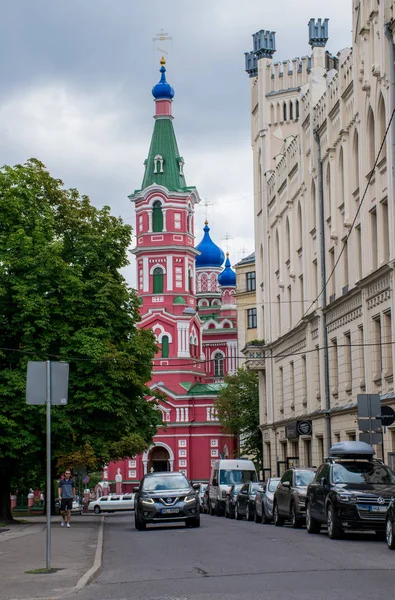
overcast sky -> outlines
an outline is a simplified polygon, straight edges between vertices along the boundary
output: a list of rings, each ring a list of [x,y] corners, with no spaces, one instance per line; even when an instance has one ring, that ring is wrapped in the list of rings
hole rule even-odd
[[[197,208],[195,224],[198,244],[207,209],[214,241],[230,252],[233,264],[254,250],[253,235],[252,165],[250,148],[249,83],[244,68],[244,52],[252,49],[252,34],[262,28],[276,31],[276,61],[309,54],[307,22],[313,17],[330,18],[328,50],[334,53],[351,44],[351,0],[277,0],[273,3],[266,0],[201,0],[194,2],[185,0],[3,0],[0,27],[1,76],[0,81],[0,163],[14,165],[34,156],[44,162],[53,176],[61,178],[67,187],[76,187],[97,206],[110,205],[112,212],[134,226],[134,209],[127,197],[134,189],[140,188],[153,126],[154,104],[150,89],[159,79],[159,59],[165,49],[167,62],[167,78],[176,91],[173,105],[174,123],[180,152],[186,161],[184,170],[188,184],[197,186],[203,203],[206,199],[212,206]],[[172,37],[168,42],[153,42],[152,38],[162,30]],[[135,285],[132,265],[124,272],[130,284]]]

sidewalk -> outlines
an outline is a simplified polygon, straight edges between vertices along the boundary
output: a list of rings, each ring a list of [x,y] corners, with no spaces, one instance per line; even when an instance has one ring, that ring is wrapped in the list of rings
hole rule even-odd
[[[52,599],[67,595],[86,585],[99,570],[101,563],[104,518],[91,515],[72,516],[71,528],[60,527],[60,517],[52,517],[51,554],[51,567],[61,569],[51,574],[27,574],[26,571],[46,568],[46,517],[28,517],[29,524],[3,526],[10,530],[0,533],[0,600]]]

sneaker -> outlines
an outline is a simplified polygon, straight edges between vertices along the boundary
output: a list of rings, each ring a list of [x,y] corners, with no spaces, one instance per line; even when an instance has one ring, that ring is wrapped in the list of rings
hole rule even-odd
[[[67,525],[67,528],[70,528],[70,523],[67,523],[66,527]]]
[[[62,519],[61,523],[61,527],[64,527],[65,525],[65,523]]]

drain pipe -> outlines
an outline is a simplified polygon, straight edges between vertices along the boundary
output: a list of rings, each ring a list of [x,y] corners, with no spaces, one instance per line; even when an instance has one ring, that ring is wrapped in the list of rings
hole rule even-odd
[[[316,129],[314,132],[314,138],[317,144],[317,150],[318,168],[317,172],[319,203],[319,217],[320,251],[321,275],[321,289],[324,290],[322,294],[322,318],[324,353],[324,380],[325,402],[326,433],[327,441],[327,456],[332,445],[331,436],[331,419],[330,410],[331,406],[330,399],[329,368],[328,335],[325,309],[327,304],[326,293],[326,276],[325,253],[325,228],[324,205],[323,180],[323,170],[321,154],[321,146],[320,137]]]

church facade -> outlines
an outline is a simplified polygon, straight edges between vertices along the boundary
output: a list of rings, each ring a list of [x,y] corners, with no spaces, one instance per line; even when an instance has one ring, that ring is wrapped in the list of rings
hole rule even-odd
[[[153,360],[152,378],[148,385],[153,394],[146,401],[154,401],[154,393],[160,392],[162,399],[157,403],[164,423],[154,438],[152,447],[142,455],[107,465],[103,472],[103,482],[109,485],[122,476],[122,490],[128,491],[139,482],[145,473],[155,471],[181,471],[191,480],[204,482],[208,480],[213,462],[220,457],[232,456],[236,447],[235,439],[220,426],[213,402],[224,383],[225,375],[237,369],[237,317],[235,299],[236,276],[229,259],[210,237],[210,229],[206,221],[201,242],[195,248],[195,206],[201,201],[197,189],[187,186],[184,173],[184,160],[179,151],[173,127],[172,105],[174,90],[166,80],[165,60],[161,59],[161,79],[152,91],[155,102],[155,124],[141,188],[129,196],[136,213],[135,250],[137,273],[137,289],[141,302],[139,327],[153,330],[158,349]]]

